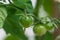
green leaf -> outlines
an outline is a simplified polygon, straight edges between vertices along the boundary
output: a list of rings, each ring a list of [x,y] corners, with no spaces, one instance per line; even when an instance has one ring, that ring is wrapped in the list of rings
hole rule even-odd
[[[22,9],[24,9],[23,12],[26,12],[24,11],[25,9],[27,14],[31,13],[32,14],[33,9],[32,5],[31,0],[13,0],[13,5],[15,5],[15,7]]]
[[[53,12],[53,0],[44,0],[43,5],[43,6],[45,10],[48,14],[50,16],[52,16]]]
[[[24,14],[24,11],[17,9],[15,13],[15,14],[19,16]]]
[[[6,5],[1,2],[0,3],[0,7]]]
[[[43,40],[53,40],[53,35],[51,33],[47,32],[42,39]]]
[[[4,22],[7,16],[7,12],[5,8],[4,7],[0,7],[0,28],[2,28],[4,24]]]
[[[19,38],[14,35],[10,35],[6,37],[5,40],[21,40]]]
[[[6,8],[2,7],[0,7],[0,18],[4,19],[2,20],[4,21],[7,16],[7,12]]]
[[[5,29],[6,33],[11,33],[11,34],[16,36],[20,38],[22,40],[27,40],[27,39],[24,34],[23,28],[21,27],[19,23],[19,19],[18,16],[17,16],[13,14],[8,14],[8,15],[5,21],[3,28]]]
[[[15,14],[16,10],[16,8],[12,5],[8,5],[7,4],[6,9],[9,15],[10,14]]]
[[[26,8],[27,14],[31,13],[32,15],[33,9],[31,1],[28,1],[26,4]]]
[[[20,8],[25,9],[26,7],[26,3],[30,0],[12,0],[14,5]]]
[[[1,17],[0,19],[0,28],[4,27],[3,26],[3,21]]]

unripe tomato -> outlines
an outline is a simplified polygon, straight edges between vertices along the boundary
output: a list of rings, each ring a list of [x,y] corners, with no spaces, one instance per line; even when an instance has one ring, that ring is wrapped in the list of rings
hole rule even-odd
[[[50,22],[46,24],[46,28],[47,30],[51,30],[55,27],[54,26],[53,22]]]
[[[46,34],[47,31],[44,25],[40,24],[36,24],[33,29],[34,33],[37,35],[41,36],[45,34]]]
[[[30,26],[31,24],[32,26],[33,20],[31,16],[26,16],[22,15],[21,17],[20,15],[19,21],[20,19],[20,24],[22,24],[22,26],[26,28]]]

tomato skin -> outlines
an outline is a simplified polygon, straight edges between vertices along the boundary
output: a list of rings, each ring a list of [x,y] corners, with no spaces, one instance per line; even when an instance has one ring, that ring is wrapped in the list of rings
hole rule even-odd
[[[39,36],[44,36],[42,35],[46,34],[47,31],[44,25],[38,24],[34,26],[33,30],[35,34]]]
[[[33,24],[33,20],[31,16],[26,16],[22,15],[21,17],[20,15],[19,21],[20,19],[20,23],[23,27],[27,28]]]

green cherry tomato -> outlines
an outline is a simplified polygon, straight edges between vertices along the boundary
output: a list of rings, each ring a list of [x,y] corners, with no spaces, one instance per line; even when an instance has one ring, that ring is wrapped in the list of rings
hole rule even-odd
[[[31,16],[26,16],[22,15],[21,17],[20,15],[19,21],[20,19],[20,24],[22,24],[22,26],[26,28],[32,25],[33,21],[33,20]]]
[[[54,28],[54,24],[51,22],[50,22],[46,24],[46,29],[48,30],[52,30]]]
[[[33,29],[34,33],[39,36],[44,36],[42,35],[46,34],[47,31],[44,25],[38,24],[36,24]]]

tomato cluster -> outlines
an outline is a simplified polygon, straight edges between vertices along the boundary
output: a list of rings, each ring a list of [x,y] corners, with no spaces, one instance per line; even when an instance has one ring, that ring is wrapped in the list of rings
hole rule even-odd
[[[53,29],[54,28],[54,24],[53,23],[50,19],[51,18],[44,17],[46,18],[42,18],[41,21],[40,19],[41,23],[38,23],[34,24],[33,30],[35,34],[41,36],[45,34],[46,34],[46,32]],[[23,27],[26,28],[30,27],[32,24],[33,23],[34,23],[33,17],[30,15],[21,15],[19,19],[20,19],[20,25],[21,23]]]
[[[52,21],[49,17],[45,17],[40,19],[41,23],[36,24],[33,29],[34,33],[40,36],[44,36],[42,35],[46,34],[46,32],[53,29],[54,27],[54,25]]]

